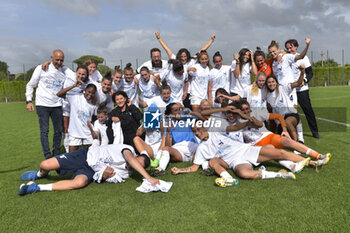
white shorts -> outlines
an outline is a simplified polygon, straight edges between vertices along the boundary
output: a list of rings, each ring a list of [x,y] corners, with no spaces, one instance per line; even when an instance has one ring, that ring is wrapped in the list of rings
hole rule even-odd
[[[293,105],[297,105],[296,106],[298,105],[297,96],[296,89],[293,89],[293,90],[289,97],[290,97],[291,102],[292,100]]]
[[[88,145],[92,145],[93,141],[92,135],[87,138],[80,138],[74,137],[69,135],[69,146],[75,146]]]
[[[202,100],[201,98],[196,96],[190,95],[190,99],[191,105],[200,105],[200,104]]]
[[[196,150],[198,146],[198,143],[191,142],[187,141],[183,141],[175,144],[171,147],[179,151],[182,156],[182,161],[185,162],[192,161],[193,155]]]
[[[222,158],[228,165],[233,171],[237,165],[244,164],[251,164],[255,166],[257,166],[260,164],[256,161],[258,161],[259,154],[261,149],[261,146],[252,146],[248,144],[244,144],[248,146],[247,147],[241,148],[240,152],[242,151],[242,153],[236,153],[232,154]]]
[[[154,157],[157,153],[161,144],[161,142],[156,143],[151,145],[149,145],[152,149]]]

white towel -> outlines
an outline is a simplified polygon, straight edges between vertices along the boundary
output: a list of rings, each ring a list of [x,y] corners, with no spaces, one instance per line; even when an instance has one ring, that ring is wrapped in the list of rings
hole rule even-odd
[[[123,144],[124,139],[123,136],[123,132],[121,127],[121,123],[119,122],[114,122],[112,123],[112,127],[114,134],[114,140],[113,144]]]
[[[137,187],[136,190],[137,191],[141,192],[146,193],[154,191],[168,192],[172,186],[173,184],[173,182],[167,182],[162,180],[158,180],[160,181],[160,184],[155,185],[157,186],[152,186],[150,182],[145,179],[143,179],[141,186]]]

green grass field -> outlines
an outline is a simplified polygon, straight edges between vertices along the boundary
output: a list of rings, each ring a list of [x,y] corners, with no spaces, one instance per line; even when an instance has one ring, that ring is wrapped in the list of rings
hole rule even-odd
[[[277,179],[253,181],[240,179],[239,185],[227,188],[220,188],[214,185],[215,176],[207,177],[198,172],[175,176],[168,174],[160,178],[174,183],[169,193],[155,193],[143,194],[134,190],[141,184],[141,177],[137,175],[121,184],[101,184],[93,183],[83,189],[71,191],[41,192],[21,197],[17,194],[21,182],[20,175],[27,170],[37,170],[40,162],[43,158],[40,145],[38,119],[36,114],[27,112],[24,103],[0,104],[1,133],[0,138],[0,189],[1,217],[0,232],[349,232],[350,206],[350,182],[349,174],[350,164],[349,127],[318,120],[322,139],[318,140],[311,137],[304,117],[305,143],[321,152],[331,152],[333,157],[329,165],[318,172],[311,168],[307,168],[297,176],[297,181]],[[350,124],[350,87],[311,88],[311,97],[317,116]],[[37,181],[39,183],[52,183],[58,179],[54,171],[51,177]],[[281,168],[277,163],[271,162],[265,164],[269,170],[277,171]],[[177,167],[186,167],[190,163],[181,163]],[[170,164],[168,170],[175,164]]]

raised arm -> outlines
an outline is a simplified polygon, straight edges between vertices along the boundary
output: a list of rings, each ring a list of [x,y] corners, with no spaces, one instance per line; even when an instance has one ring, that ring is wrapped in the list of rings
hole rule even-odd
[[[257,67],[254,61],[254,54],[252,50],[250,50],[250,55],[252,63],[252,67],[251,72],[252,74],[257,75],[258,71]]]
[[[58,97],[64,98],[67,92],[74,88],[75,87],[76,87],[80,86],[81,82],[82,81],[77,80],[73,85],[63,89],[56,94]]]
[[[309,46],[311,42],[312,41],[308,38],[305,38],[306,46],[305,48],[300,54],[296,55],[294,60],[296,61],[304,58],[307,53]]]
[[[241,72],[240,69],[240,67],[239,54],[234,54],[234,59],[236,62],[236,66],[234,72],[233,70],[234,78],[238,79],[236,78],[239,78],[240,72]]]
[[[171,59],[173,54],[169,47],[167,45],[160,36],[160,32],[158,31],[156,31],[155,34],[157,39],[168,55],[169,59]]]
[[[212,33],[211,38],[208,43],[203,46],[200,50],[199,52],[205,50],[207,50],[212,44],[215,40],[216,39],[216,35],[214,33],[213,35]]]

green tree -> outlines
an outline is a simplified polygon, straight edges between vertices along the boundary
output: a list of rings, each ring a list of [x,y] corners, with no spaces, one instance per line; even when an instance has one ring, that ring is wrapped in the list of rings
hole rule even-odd
[[[338,64],[334,59],[330,58],[324,61],[323,62],[323,67],[328,67],[326,66],[333,67],[337,67],[339,66],[339,62]],[[322,67],[322,61],[320,60],[316,62],[313,62],[312,65],[314,67]]]
[[[98,65],[97,69],[101,74],[103,77],[108,71],[112,71],[112,69],[110,67],[103,65]]]
[[[103,63],[104,59],[100,57],[92,55],[85,55],[83,56],[79,57],[81,58],[76,59],[73,61],[74,63],[79,65],[83,64],[86,60],[91,59],[95,60],[98,64],[99,64]]]
[[[7,81],[8,80],[7,75],[4,71],[0,71],[0,81]]]
[[[16,81],[28,81],[30,80],[33,73],[36,67],[32,67],[34,68],[29,69],[26,73],[21,75],[18,77],[17,77]]]

